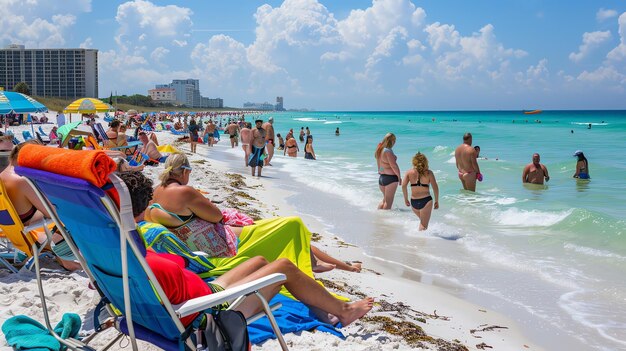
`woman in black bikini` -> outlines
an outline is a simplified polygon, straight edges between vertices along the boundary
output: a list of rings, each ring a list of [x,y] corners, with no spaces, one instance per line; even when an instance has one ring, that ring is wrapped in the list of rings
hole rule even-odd
[[[379,177],[379,187],[383,195],[383,199],[378,206],[378,209],[390,209],[393,203],[395,193],[400,182],[401,174],[400,170],[397,164],[397,156],[393,153],[392,148],[395,144],[396,138],[393,133],[387,133],[381,142],[379,143],[375,153],[375,158],[377,162]]]
[[[411,206],[413,211],[420,220],[419,231],[427,230],[433,207],[433,200],[430,194],[429,186],[432,185],[435,197],[434,206],[435,210],[439,208],[438,197],[439,199],[439,189],[433,172],[429,170],[428,161],[425,155],[418,152],[412,159],[413,168],[406,172],[403,181],[402,189],[406,206]],[[411,199],[409,201],[407,188],[410,182],[411,189]]]

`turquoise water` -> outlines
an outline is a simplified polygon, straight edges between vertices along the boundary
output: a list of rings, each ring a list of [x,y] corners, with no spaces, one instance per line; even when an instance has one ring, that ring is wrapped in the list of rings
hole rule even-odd
[[[328,230],[362,247],[368,255],[398,267],[405,277],[449,287],[458,295],[484,303],[515,318],[543,339],[573,339],[591,349],[626,349],[626,156],[626,111],[546,111],[534,116],[516,112],[289,112],[274,114],[276,131],[284,136],[291,127],[297,136],[301,127],[310,127],[318,161],[282,157],[276,157],[275,168],[296,182],[284,182],[283,187],[301,190],[301,195],[290,199],[299,211],[317,216],[328,226]],[[434,211],[428,232],[417,232],[418,220],[404,204],[399,189],[391,212],[375,211],[381,197],[373,152],[386,132],[396,133],[397,142],[394,148],[402,173],[408,169],[411,158],[418,150],[426,154],[440,186],[440,209]],[[485,178],[474,194],[461,191],[452,153],[465,132],[472,132],[474,144],[481,147],[480,167]],[[534,188],[522,186],[520,174],[534,152],[539,152],[552,177],[546,187]],[[578,181],[572,178],[576,161],[572,154],[579,149],[583,150],[589,161],[591,181]],[[342,135],[333,135],[338,126]]]

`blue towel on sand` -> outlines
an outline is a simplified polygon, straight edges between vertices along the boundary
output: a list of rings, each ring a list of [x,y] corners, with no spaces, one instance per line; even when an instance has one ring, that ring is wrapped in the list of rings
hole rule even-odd
[[[279,294],[270,301],[270,305],[277,303],[282,303],[282,307],[277,310],[273,313],[282,333],[288,333],[316,329],[316,330],[330,333],[344,339],[344,335],[331,325],[322,322],[302,303]],[[268,339],[275,337],[267,317],[263,317],[248,326],[249,335],[251,343],[258,344]]]
[[[47,328],[40,323],[29,317],[24,315],[17,315],[6,320],[2,326],[2,332],[4,333],[7,343],[16,350],[43,351],[57,351],[61,350],[61,344],[48,332]],[[79,315],[72,313],[65,313],[60,321],[54,329],[54,330],[62,339],[73,338],[77,336],[81,326],[81,320]]]

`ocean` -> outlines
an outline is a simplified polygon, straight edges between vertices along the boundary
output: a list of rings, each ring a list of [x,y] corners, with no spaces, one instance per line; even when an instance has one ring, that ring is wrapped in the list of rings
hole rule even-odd
[[[529,116],[520,111],[454,112],[273,112],[275,131],[285,136],[291,127],[297,137],[301,127],[310,127],[318,160],[304,160],[302,151],[297,159],[275,156],[274,169],[265,171],[264,175],[280,174],[279,186],[296,192],[287,200],[299,212],[314,216],[327,226],[327,231],[363,248],[365,254],[382,262],[405,278],[436,285],[455,295],[498,311],[516,320],[539,344],[549,349],[578,349],[605,350],[626,349],[626,182],[626,111],[547,111]],[[391,211],[375,210],[381,199],[374,150],[388,131],[398,137],[394,148],[402,174],[411,166],[411,158],[418,151],[425,154],[440,186],[440,209],[434,210],[428,231],[418,232],[418,219],[404,204],[400,187]],[[473,194],[463,191],[457,176],[453,153],[466,131],[473,134],[473,144],[482,147],[479,163],[484,179]],[[522,170],[536,151],[552,177],[545,187],[524,186],[521,181]],[[572,154],[580,148],[589,160],[590,182],[572,178],[576,161]],[[334,133],[338,126],[340,137]]]

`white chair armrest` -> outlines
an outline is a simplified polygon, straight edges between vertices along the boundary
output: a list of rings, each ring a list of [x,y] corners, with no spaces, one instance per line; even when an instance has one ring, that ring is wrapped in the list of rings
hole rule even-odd
[[[174,309],[179,317],[184,317],[197,312],[203,311],[214,306],[233,300],[240,296],[249,294],[269,285],[285,281],[287,277],[283,274],[275,273],[241,285],[227,289],[223,291],[209,295],[192,299],[177,305],[173,305]]]
[[[209,256],[208,253],[201,251],[194,251],[193,254],[197,255],[195,256],[207,257]]]

